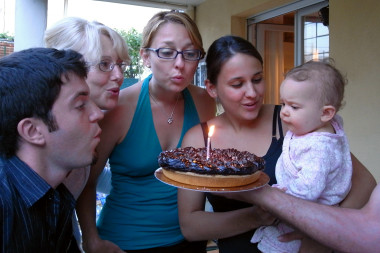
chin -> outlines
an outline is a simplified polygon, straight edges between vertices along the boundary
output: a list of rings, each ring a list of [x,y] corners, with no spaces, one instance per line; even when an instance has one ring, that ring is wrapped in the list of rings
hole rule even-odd
[[[117,106],[118,100],[110,100],[106,102],[106,104],[105,102],[103,106],[99,106],[100,109],[103,110],[111,110],[115,108]]]
[[[258,112],[254,112],[250,113],[246,115],[245,116],[246,119],[250,121],[253,120],[255,120],[258,116]]]

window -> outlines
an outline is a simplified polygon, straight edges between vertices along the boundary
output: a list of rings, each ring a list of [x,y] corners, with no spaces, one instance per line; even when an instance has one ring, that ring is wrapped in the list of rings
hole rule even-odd
[[[328,19],[326,20],[327,17],[322,17],[321,12],[319,12],[323,9],[328,10],[328,1],[324,1],[319,3],[305,7],[296,11],[295,22],[295,34],[296,38],[295,53],[295,66],[299,65],[305,62],[313,59],[317,60],[321,60],[329,57],[329,38]]]
[[[194,76],[194,81],[193,83],[197,86],[204,88],[205,88],[205,82],[204,82],[207,77],[206,68],[206,63],[204,61],[200,61],[202,62],[199,62],[197,69]]]
[[[257,48],[263,58],[264,64],[264,71],[266,83],[266,92],[264,100],[265,103],[276,104],[280,103],[279,96],[279,87],[284,78],[285,73],[292,68],[312,59],[321,59],[329,57],[329,30],[325,20],[323,20],[320,10],[323,8],[328,11],[328,1],[320,0],[300,0],[269,11],[250,17],[247,22],[248,26],[248,38]]]
[[[315,18],[309,17],[305,17],[304,26],[304,62],[311,60],[320,60],[329,57],[329,32],[328,27],[324,26],[320,20],[315,20]]]

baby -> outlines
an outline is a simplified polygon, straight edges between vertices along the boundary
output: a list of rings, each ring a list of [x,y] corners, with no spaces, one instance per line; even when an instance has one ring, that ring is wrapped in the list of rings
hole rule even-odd
[[[345,79],[337,69],[328,63],[311,61],[292,69],[286,76],[280,88],[280,94],[282,102],[281,119],[289,128],[284,140],[282,154],[276,163],[276,171],[277,187],[285,189],[287,193],[297,197],[328,205],[338,205],[347,195],[351,187],[352,165],[348,141],[343,129],[341,117],[336,114],[341,107],[344,94]],[[278,241],[277,237],[294,230],[282,222],[277,225],[261,227],[257,229],[251,241],[253,243],[258,243],[258,248],[263,252],[298,252],[302,241],[297,240],[286,243]]]

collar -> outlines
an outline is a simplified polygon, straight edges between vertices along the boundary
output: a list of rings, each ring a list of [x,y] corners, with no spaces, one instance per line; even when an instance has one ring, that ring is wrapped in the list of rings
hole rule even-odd
[[[46,194],[52,187],[48,183],[26,164],[22,161],[16,156],[14,156],[7,160],[3,160],[4,164],[4,168],[6,175],[10,178],[20,194],[20,196],[29,208],[31,206]]]

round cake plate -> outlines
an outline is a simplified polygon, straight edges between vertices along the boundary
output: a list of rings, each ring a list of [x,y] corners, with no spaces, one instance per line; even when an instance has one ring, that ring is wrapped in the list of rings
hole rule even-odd
[[[155,177],[160,181],[164,183],[174,187],[197,191],[206,192],[237,192],[248,191],[252,190],[257,189],[265,185],[269,182],[269,176],[263,172],[260,172],[261,174],[258,180],[250,184],[241,186],[233,187],[210,187],[198,186],[186,184],[181,183],[170,179],[165,176],[161,168],[160,168],[155,171]]]

